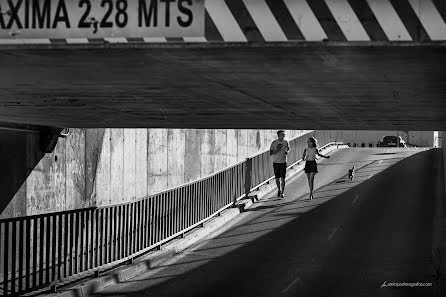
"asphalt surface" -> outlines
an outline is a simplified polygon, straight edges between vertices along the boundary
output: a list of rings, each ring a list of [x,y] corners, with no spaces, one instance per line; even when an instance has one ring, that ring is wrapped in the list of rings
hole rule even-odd
[[[349,148],[333,152],[330,159],[320,161],[315,181],[315,200],[303,201],[308,195],[307,177],[300,173],[288,183],[284,199],[276,198],[276,191],[239,216],[236,221],[217,237],[205,240],[193,248],[182,253],[159,267],[97,293],[96,296],[251,296],[261,297],[272,296],[434,296],[438,294],[434,280],[431,253],[434,186],[438,179],[432,163],[437,162],[440,152],[435,150],[405,149]],[[353,164],[357,168],[354,181],[348,181],[346,175],[348,170]]]

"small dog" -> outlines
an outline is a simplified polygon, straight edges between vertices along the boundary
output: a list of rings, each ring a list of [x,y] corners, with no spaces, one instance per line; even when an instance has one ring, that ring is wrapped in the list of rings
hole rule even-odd
[[[351,180],[351,182],[354,178],[355,170],[355,166],[353,166],[350,170],[349,168],[348,175],[349,180]]]

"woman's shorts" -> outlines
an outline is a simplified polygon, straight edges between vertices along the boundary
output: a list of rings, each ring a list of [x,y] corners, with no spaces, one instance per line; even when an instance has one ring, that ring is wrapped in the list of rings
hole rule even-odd
[[[305,168],[304,167],[305,173],[318,173],[316,161],[306,161]]]
[[[275,178],[285,178],[286,174],[287,163],[273,163],[274,172]]]

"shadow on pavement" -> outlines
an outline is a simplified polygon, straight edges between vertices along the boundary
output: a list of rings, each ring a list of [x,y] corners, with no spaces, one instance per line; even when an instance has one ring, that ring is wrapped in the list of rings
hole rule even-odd
[[[251,211],[271,209],[262,216],[230,230],[192,251],[188,259],[166,266],[167,270],[176,267],[178,273],[155,274],[146,278],[130,280],[122,283],[136,283],[140,286],[137,290],[100,292],[96,296],[227,296],[434,296],[434,288],[381,288],[383,281],[432,282],[431,244],[434,177],[430,169],[440,151],[430,150],[412,155],[367,178],[351,183],[351,187],[337,188],[336,180],[320,189],[316,193],[342,190],[343,192],[333,196],[316,196],[314,200],[306,202],[296,201],[267,206],[254,207]],[[152,281],[166,279],[156,284]],[[200,255],[206,251],[206,256]]]

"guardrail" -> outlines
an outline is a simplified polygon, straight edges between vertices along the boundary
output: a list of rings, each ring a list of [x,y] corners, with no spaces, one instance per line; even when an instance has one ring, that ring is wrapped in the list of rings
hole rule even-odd
[[[129,260],[153,249],[160,249],[161,245],[204,223],[248,194],[252,190],[272,179],[273,172],[269,150],[248,158],[242,162],[222,170],[207,177],[143,199],[122,204],[93,208],[87,208],[0,220],[0,295],[16,295],[57,284],[60,280],[88,271],[99,271]],[[288,163],[295,163],[299,161],[305,147],[307,138],[315,132],[310,132],[289,141],[291,149],[288,154]],[[317,139],[326,146],[335,144],[336,131],[318,131]]]

